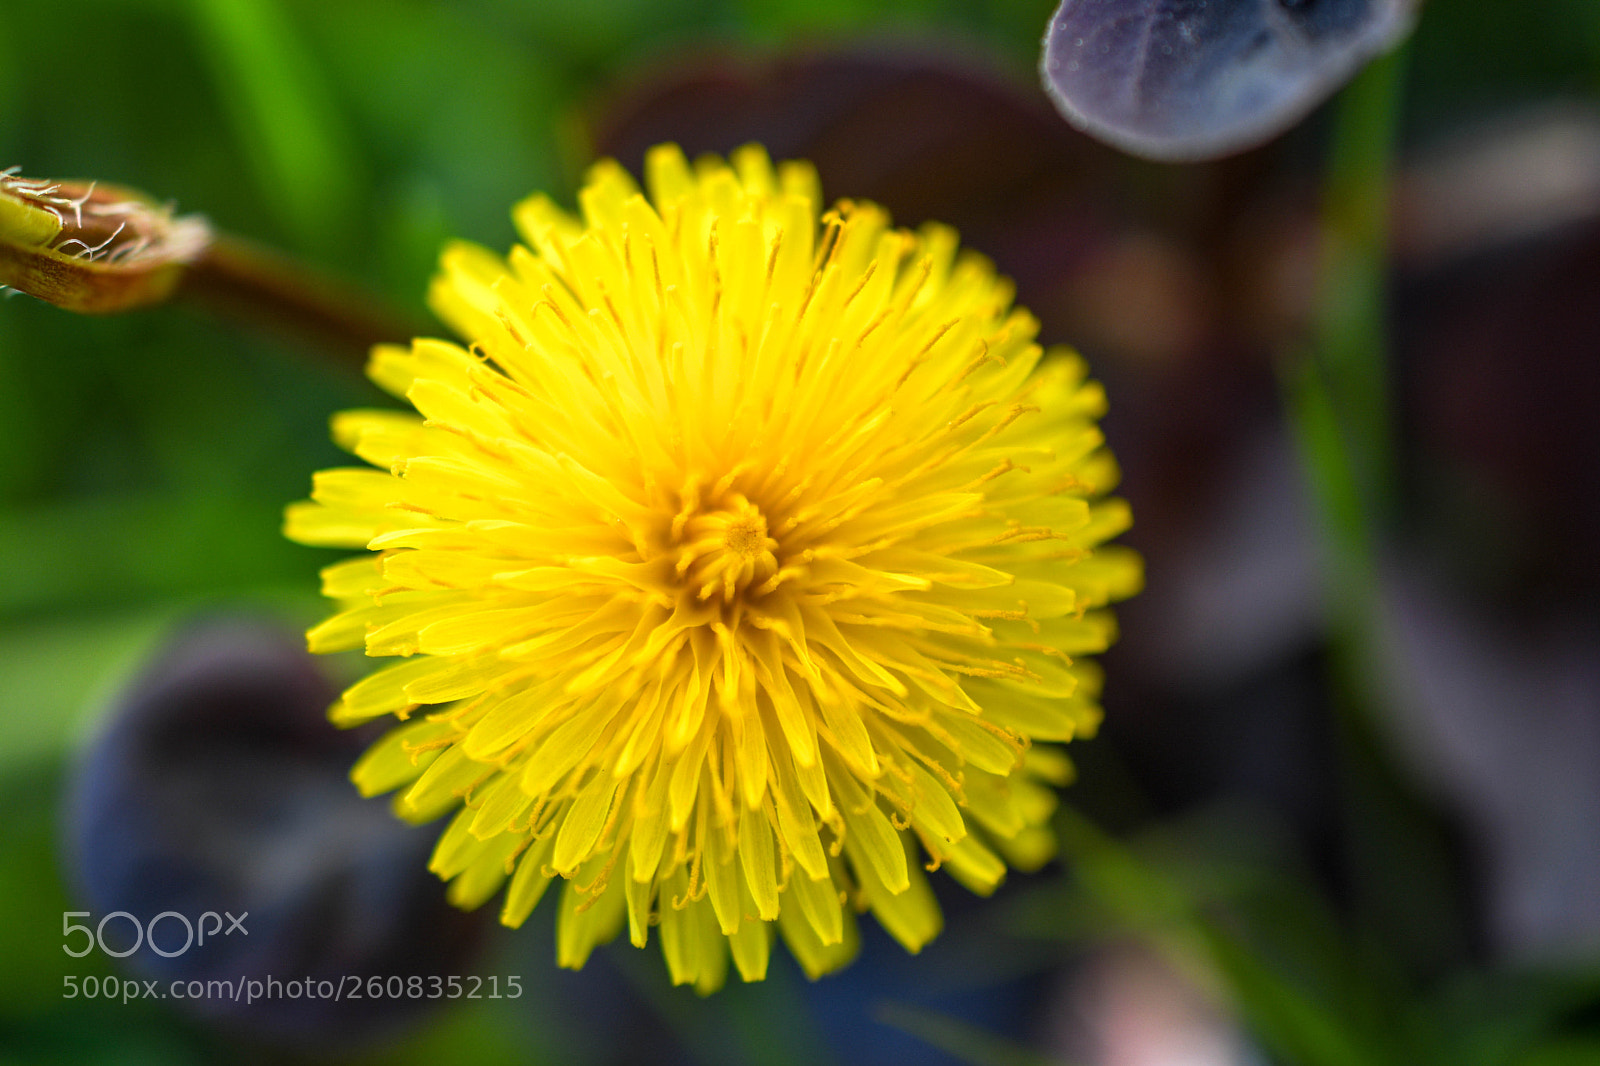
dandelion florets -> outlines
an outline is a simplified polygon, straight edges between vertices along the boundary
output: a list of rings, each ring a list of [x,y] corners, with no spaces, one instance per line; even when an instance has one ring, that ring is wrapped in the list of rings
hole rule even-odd
[[[311,648],[401,657],[352,686],[330,713],[341,724],[400,718],[352,772],[366,794],[399,789],[397,810],[419,822],[454,812],[431,861],[457,904],[476,907],[505,887],[502,921],[519,926],[551,885],[559,883],[558,962],[574,968],[625,926],[638,947],[656,930],[673,980],[707,992],[723,984],[730,959],[746,981],[764,977],[775,931],[811,977],[844,965],[856,949],[855,914],[869,910],[908,950],[918,951],[942,926],[924,870],[942,868],[980,894],[1054,854],[1048,819],[1072,768],[1058,745],[1097,727],[1099,676],[1091,660],[1115,635],[1107,603],[1138,589],[1138,557],[1106,543],[1130,521],[1098,427],[1104,397],[1075,354],[1035,344],[1036,321],[1012,304],[1012,287],[943,226],[896,231],[878,206],[842,201],[826,213],[809,164],[773,165],[759,147],[693,164],[667,145],[648,154],[645,196],[617,163],[598,163],[580,194],[579,219],[536,195],[513,212],[524,241],[504,259],[465,243],[447,249],[431,302],[469,346],[431,339],[374,351],[369,374],[419,412],[353,411],[335,417],[335,439],[372,466],[325,471],[287,517],[287,534],[303,543],[369,549],[323,571],[324,589],[343,609],[310,633]]]

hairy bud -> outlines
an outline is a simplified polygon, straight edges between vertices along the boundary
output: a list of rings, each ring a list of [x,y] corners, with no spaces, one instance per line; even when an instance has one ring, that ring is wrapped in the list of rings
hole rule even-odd
[[[174,217],[171,205],[156,205],[136,191],[95,182],[33,180],[19,176],[13,168],[0,173],[0,287],[15,289],[71,311],[97,314],[116,313],[163,302],[172,292],[187,265],[205,252],[213,235],[206,221],[196,216]]]

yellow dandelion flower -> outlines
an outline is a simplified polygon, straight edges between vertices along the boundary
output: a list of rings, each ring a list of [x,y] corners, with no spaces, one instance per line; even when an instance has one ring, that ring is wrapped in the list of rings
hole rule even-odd
[[[649,153],[646,197],[614,161],[595,165],[580,195],[581,220],[536,195],[514,209],[522,245],[505,259],[464,243],[447,249],[431,301],[471,347],[431,339],[374,351],[369,374],[421,414],[366,410],[336,416],[335,439],[373,467],[320,472],[310,501],[289,508],[287,534],[302,543],[370,549],[323,572],[324,591],[344,608],[308,635],[313,650],[402,657],[351,687],[330,713],[342,725],[392,715],[404,721],[362,758],[352,776],[368,795],[400,788],[397,810],[418,822],[455,812],[431,860],[458,905],[481,905],[507,882],[502,921],[517,926],[559,877],[558,962],[574,969],[625,925],[640,947],[655,924],[672,979],[708,992],[723,984],[729,957],[745,981],[763,978],[775,929],[811,977],[847,963],[858,941],[854,913],[868,910],[911,952],[938,933],[942,919],[923,871],[942,867],[975,892],[991,892],[1011,866],[1034,869],[1054,851],[1047,820],[1071,766],[1056,745],[1097,726],[1098,673],[1081,655],[1104,650],[1115,631],[1106,603],[1138,589],[1141,565],[1130,551],[1103,545],[1130,522],[1097,423],[1105,402],[1076,355],[1035,345],[1036,320],[1012,304],[1012,286],[942,226],[896,231],[878,206],[843,201],[823,215],[816,173],[804,163],[773,164],[758,146],[690,165],[674,146]]]

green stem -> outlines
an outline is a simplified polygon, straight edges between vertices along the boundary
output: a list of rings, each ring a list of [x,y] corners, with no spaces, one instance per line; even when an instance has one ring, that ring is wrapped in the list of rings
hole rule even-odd
[[[1325,562],[1326,601],[1337,668],[1356,703],[1372,709],[1380,670],[1377,535],[1395,507],[1395,465],[1386,336],[1389,174],[1395,139],[1404,59],[1401,50],[1376,60],[1344,90],[1339,103],[1324,200],[1322,271],[1310,354],[1289,361],[1284,374],[1290,423],[1296,436],[1319,523]]]
[[[1385,521],[1393,505],[1395,475],[1392,418],[1386,351],[1389,176],[1397,130],[1404,52],[1400,49],[1373,62],[1340,96],[1323,207],[1323,251],[1315,338],[1316,356],[1342,429],[1353,475],[1373,523]]]

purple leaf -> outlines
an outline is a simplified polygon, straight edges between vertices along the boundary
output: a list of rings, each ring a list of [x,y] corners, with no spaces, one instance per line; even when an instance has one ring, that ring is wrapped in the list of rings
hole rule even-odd
[[[1286,130],[1352,76],[1361,65],[1398,42],[1411,29],[1419,0],[1063,0],[1048,26],[1041,66],[1045,87],[1065,117],[1078,128],[1133,154],[1164,161],[1190,161],[1213,158],[1250,148]]]

